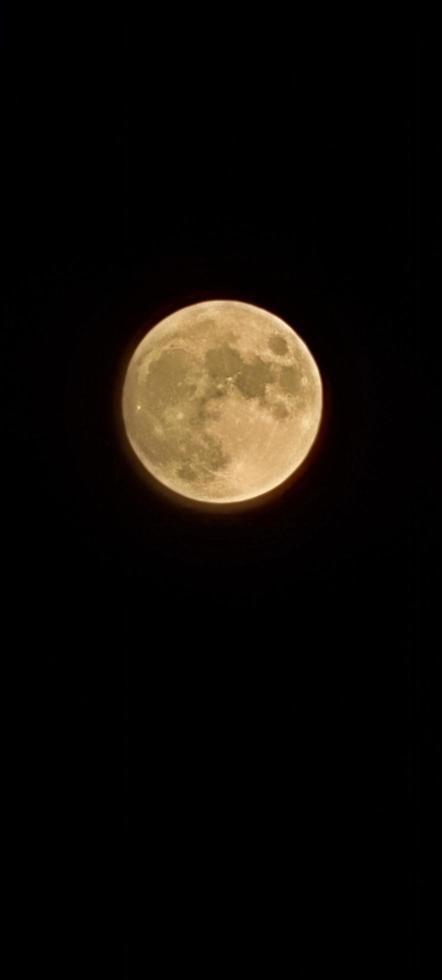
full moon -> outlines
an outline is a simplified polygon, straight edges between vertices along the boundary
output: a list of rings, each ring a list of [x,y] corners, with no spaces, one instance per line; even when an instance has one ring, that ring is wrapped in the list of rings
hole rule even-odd
[[[149,330],[134,351],[126,369],[122,394],[122,414],[128,442],[148,473],[170,490],[195,501],[216,504],[228,504],[252,499],[273,490],[291,476],[306,458],[317,436],[322,414],[322,382],[316,362],[304,342],[290,326],[272,313],[248,303],[226,300],[215,300],[191,305],[174,312]]]

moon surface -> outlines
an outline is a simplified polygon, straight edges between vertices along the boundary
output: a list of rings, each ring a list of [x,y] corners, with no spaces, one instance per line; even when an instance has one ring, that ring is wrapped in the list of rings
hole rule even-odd
[[[134,351],[127,367],[122,391],[122,412],[125,429],[130,446],[147,471],[164,486],[192,500],[216,504],[225,504],[249,500],[273,490],[291,476],[308,455],[317,435],[322,415],[322,383],[317,365],[306,345],[293,329],[272,313],[248,303],[226,300],[216,300],[194,304],[178,310],[150,329]]]

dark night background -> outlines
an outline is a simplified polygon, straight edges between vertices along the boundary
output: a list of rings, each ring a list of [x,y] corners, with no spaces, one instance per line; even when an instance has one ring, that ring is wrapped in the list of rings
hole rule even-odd
[[[161,954],[161,977],[178,965],[202,976],[261,965],[265,975],[282,976],[285,962],[309,975],[325,968],[358,975],[363,965],[401,972],[424,965],[432,910],[419,891],[419,784],[416,511],[409,448],[415,425],[411,392],[416,385],[419,203],[418,51],[412,28],[385,32],[331,18],[314,25],[271,15],[232,16],[219,10],[198,25],[169,11],[170,22],[107,14],[101,21],[67,15],[5,29],[7,274],[3,334],[13,498],[4,520],[11,646],[20,674],[13,744],[19,751],[17,821],[25,857],[26,904],[43,911],[44,927],[35,930],[35,960],[60,977],[67,961],[89,975],[143,976]],[[187,302],[233,296],[270,309],[297,328],[317,359],[328,393],[327,424],[311,465],[287,493],[261,510],[223,517],[182,510],[145,488],[120,450],[112,405],[122,359],[134,333]]]

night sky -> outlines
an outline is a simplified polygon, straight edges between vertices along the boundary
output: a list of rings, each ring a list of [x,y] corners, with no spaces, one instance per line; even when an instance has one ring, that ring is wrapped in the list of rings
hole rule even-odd
[[[29,900],[44,907],[45,926],[34,938],[44,974],[63,976],[65,962],[95,976],[176,975],[176,969],[205,977],[261,970],[267,976],[380,968],[399,976],[417,964],[419,928],[431,921],[431,910],[417,894],[417,575],[415,493],[410,457],[417,341],[418,55],[411,27],[389,32],[334,19],[308,24],[256,8],[247,16],[215,8],[194,24],[187,10],[131,20],[122,10],[95,22],[81,15],[12,26],[5,43],[7,74],[6,152],[7,272],[3,340],[13,489],[5,523],[12,649],[20,666],[15,741],[21,760],[17,778],[27,802],[16,813],[25,846]],[[311,462],[292,488],[260,510],[220,516],[181,508],[147,489],[120,449],[115,404],[125,351],[139,331],[181,306],[209,298],[236,298],[267,308],[295,327],[318,362],[328,398],[324,428]],[[152,968],[159,951],[163,969]]]

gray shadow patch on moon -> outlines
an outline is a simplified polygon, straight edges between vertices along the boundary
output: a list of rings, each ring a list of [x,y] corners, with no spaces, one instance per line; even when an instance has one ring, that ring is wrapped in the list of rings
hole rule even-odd
[[[186,463],[177,470],[177,475],[183,480],[187,483],[193,483],[198,480],[198,473],[193,469],[192,469],[191,465]]]
[[[206,353],[205,358],[208,374],[216,383],[214,398],[223,390],[226,382],[232,381],[242,395],[246,398],[264,398],[266,386],[276,379],[273,366],[256,355],[250,362],[245,361],[238,350],[225,343],[216,348],[209,349]]]
[[[236,381],[237,386],[241,394],[247,398],[264,398],[266,391],[266,386],[274,380],[274,372],[272,366],[265,362],[260,357],[256,357],[250,364],[245,363],[243,368]]]
[[[280,420],[287,419],[290,414],[288,409],[283,402],[276,402],[271,406],[270,410],[272,414],[276,419]]]
[[[177,348],[163,350],[158,358],[151,360],[137,393],[137,404],[135,408],[135,431],[137,442],[143,454],[153,462],[176,470],[178,476],[186,482],[193,482],[204,474],[215,474],[228,464],[229,459],[219,440],[205,430],[205,423],[216,418],[216,414],[210,411],[207,397],[197,395],[200,372],[194,357],[186,351]]]
[[[192,374],[193,360],[187,352],[179,349],[163,351],[157,360],[151,361],[143,387],[143,397],[147,406],[156,413],[163,407],[179,402],[184,397],[191,396],[196,387],[187,380]]]
[[[244,366],[244,362],[238,350],[225,343],[215,348],[211,348],[206,352],[205,361],[209,377],[220,383],[225,382],[228,378],[237,376]]]
[[[268,345],[272,352],[277,355],[283,356],[287,354],[289,350],[288,345],[285,340],[278,335],[274,334],[269,338]]]

